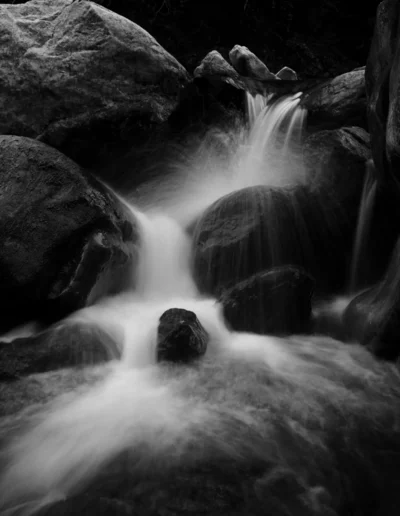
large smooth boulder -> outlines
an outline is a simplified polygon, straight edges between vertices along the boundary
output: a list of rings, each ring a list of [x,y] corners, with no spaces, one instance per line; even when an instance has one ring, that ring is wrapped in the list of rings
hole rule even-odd
[[[341,75],[325,82],[311,89],[304,94],[301,105],[308,109],[307,126],[310,131],[339,128],[344,125],[349,126],[358,126],[367,129],[367,110],[365,86],[365,73],[364,69],[358,69]]]
[[[10,342],[0,342],[0,381],[6,381],[15,380],[23,376],[34,373],[40,373],[70,367],[91,365],[108,361],[120,357],[120,350],[111,337],[97,327],[87,324],[82,324],[69,322],[54,327],[29,337],[17,338]]]
[[[300,266],[316,279],[316,291],[320,293],[340,290],[343,286],[351,252],[352,240],[351,229],[342,215],[339,203],[330,195],[302,186],[275,188],[264,186],[257,186],[243,189],[224,196],[209,207],[197,223],[194,233],[193,248],[193,258],[194,276],[201,291],[216,295],[255,274],[277,266],[288,265]]]
[[[258,80],[274,80],[277,78],[258,57],[245,46],[235,45],[229,53],[229,58],[236,71],[242,76]]]
[[[186,363],[201,357],[206,351],[209,338],[208,334],[201,324],[194,312],[179,308],[173,308],[164,312],[160,317],[157,336],[157,360],[161,361],[182,362]]]
[[[399,177],[400,157],[400,66],[400,6],[398,0],[384,0],[379,5],[377,10],[375,28],[366,68],[366,90],[368,102],[368,122],[371,135],[372,151],[375,163],[380,172],[390,177]]]
[[[347,332],[348,338],[356,340],[370,349],[376,356],[392,360],[400,357],[400,239],[394,251],[393,256],[383,279],[375,286],[360,293],[349,305],[343,315],[343,321]]]
[[[152,129],[166,120],[176,105],[180,89],[188,80],[187,72],[151,35],[134,23],[97,4],[86,1],[62,0],[33,0],[25,4],[0,5],[0,31],[2,35],[0,50],[0,133],[36,138],[55,147],[76,161],[86,166],[101,163],[147,138]]]
[[[58,319],[75,310],[92,303],[102,295],[118,291],[126,286],[136,261],[136,247],[138,235],[134,216],[113,193],[64,155],[43,143],[28,138],[12,136],[0,136],[0,188],[1,192],[0,215],[0,301],[2,305],[1,330],[10,327],[22,321],[43,318],[50,320]]]
[[[239,331],[263,334],[274,334],[281,335],[295,333],[302,333],[310,329],[311,301],[314,285],[313,279],[301,269],[291,266],[283,266],[259,273],[235,285],[230,289],[223,291],[219,299],[222,306],[225,320],[229,327],[235,331]]]

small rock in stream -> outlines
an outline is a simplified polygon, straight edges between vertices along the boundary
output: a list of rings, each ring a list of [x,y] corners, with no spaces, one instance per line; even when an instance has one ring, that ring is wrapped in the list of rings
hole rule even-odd
[[[205,354],[209,338],[208,334],[199,321],[194,312],[179,308],[173,308],[164,312],[160,318],[159,322],[157,340],[157,361],[189,362]]]

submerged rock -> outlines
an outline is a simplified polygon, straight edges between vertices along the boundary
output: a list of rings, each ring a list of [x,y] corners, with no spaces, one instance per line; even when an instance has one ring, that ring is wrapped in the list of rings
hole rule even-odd
[[[233,66],[241,76],[248,77],[258,80],[275,80],[276,78],[274,74],[270,72],[266,65],[252,52],[247,47],[239,45],[235,45],[229,53],[229,58]]]
[[[224,289],[233,287],[237,283],[256,274],[277,266],[292,265],[303,268],[316,279],[316,292],[336,291],[343,287],[352,246],[352,229],[342,215],[340,207],[334,198],[322,192],[316,192],[305,186],[274,188],[266,186],[257,186],[243,189],[224,196],[208,208],[196,225],[193,242],[194,275],[200,291],[218,296]]]
[[[0,5],[0,31],[2,35],[2,44],[0,48],[0,82],[2,86],[0,101],[0,133],[39,138],[85,166],[103,162],[145,139],[153,128],[166,120],[176,104],[180,88],[188,81],[188,74],[175,58],[165,51],[149,33],[134,23],[93,2],[68,0],[33,0],[21,5]]]
[[[162,314],[159,321],[157,341],[157,361],[188,362],[193,360],[205,354],[209,338],[208,334],[199,321],[195,313],[181,308],[174,308],[168,310]]]
[[[120,351],[114,341],[105,333],[97,327],[75,323],[63,323],[62,325],[46,330],[30,337],[17,338],[10,342],[0,342],[0,381],[15,380],[22,376],[34,373],[41,373],[74,366],[90,365],[111,360],[120,357]]]
[[[89,174],[85,173],[79,166],[56,150],[40,142],[27,138],[11,136],[0,136],[0,187],[1,193],[0,216],[0,278],[0,300],[3,307],[0,327],[3,331],[25,321],[39,318],[51,321],[61,318],[73,311],[92,303],[103,295],[121,290],[134,267],[136,259],[136,247],[138,236],[134,216],[111,192]]]
[[[311,301],[314,285],[313,279],[305,272],[298,268],[290,266],[285,266],[258,273],[247,279],[222,292],[219,300],[223,308],[223,314],[227,323],[233,330],[263,334],[280,334],[303,333],[309,329],[311,310]]]
[[[371,288],[365,290],[356,297],[349,305],[344,314],[344,324],[349,338],[359,341],[362,345],[366,346],[378,357],[394,360],[400,356],[400,239],[394,251],[393,256],[385,276],[380,283]]]
[[[301,103],[308,111],[307,122],[307,126],[309,130],[335,129],[344,126],[357,126],[367,129],[367,111],[365,87],[365,74],[364,69],[358,69],[341,75],[325,82],[311,89],[304,94]]]

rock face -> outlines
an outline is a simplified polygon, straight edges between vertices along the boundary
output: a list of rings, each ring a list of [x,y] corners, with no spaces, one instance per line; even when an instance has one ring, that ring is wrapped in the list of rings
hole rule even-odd
[[[301,333],[309,330],[311,310],[311,301],[314,284],[313,279],[303,271],[295,267],[286,266],[259,273],[237,284],[230,289],[223,292],[219,299],[223,307],[223,312],[226,322],[233,330],[263,334],[279,334]]]
[[[233,66],[241,76],[248,77],[259,80],[272,80],[276,79],[276,76],[268,70],[267,66],[252,52],[246,46],[235,45],[229,53],[229,58]]]
[[[359,127],[345,127],[338,129],[320,131],[312,134],[306,139],[303,150],[307,167],[311,172],[310,182],[316,187],[325,189],[335,194],[345,208],[347,214],[353,218],[357,216],[366,171],[367,161],[371,158],[370,141],[369,134],[363,129]]]
[[[184,309],[176,308],[168,310],[161,315],[159,322],[157,344],[157,361],[188,362],[202,356],[206,352],[209,336],[197,318],[195,313]]]
[[[359,69],[343,74],[316,87],[307,92],[304,96],[301,103],[308,111],[307,125],[309,130],[328,129],[332,129],[339,128],[344,125],[349,126],[353,125],[367,129],[367,112],[365,86],[365,74],[364,69]]]
[[[49,329],[31,337],[18,338],[9,343],[0,342],[0,381],[15,380],[22,376],[34,373],[40,373],[68,367],[95,364],[120,357],[120,350],[109,336],[97,328],[87,325],[80,325],[76,323],[65,323],[60,326]]]
[[[246,188],[225,196],[210,206],[196,225],[193,244],[194,268],[194,275],[200,290],[218,296],[223,289],[230,288],[240,281],[276,266],[291,265],[302,267],[316,279],[316,292],[338,290],[345,281],[346,269],[352,243],[351,228],[347,227],[347,222],[341,218],[340,206],[329,195],[313,191],[307,187],[275,188],[259,186]]]
[[[388,176],[399,178],[400,154],[400,119],[399,115],[400,105],[400,41],[399,37],[400,25],[400,7],[397,0],[384,0],[378,6],[374,33],[366,68],[366,90],[368,102],[368,121],[372,144],[372,151],[375,163],[380,172]]]
[[[180,88],[188,79],[186,70],[144,30],[132,22],[92,2],[68,0],[33,0],[25,4],[0,5],[0,31],[3,37],[0,52],[0,82],[1,86],[0,111],[0,133],[39,138],[85,166],[100,163],[143,139],[154,126],[166,120],[175,106]]]
[[[359,294],[350,304],[344,314],[344,323],[349,338],[355,339],[370,349],[378,357],[389,359],[397,359],[400,353],[400,240],[399,240],[385,276],[382,281],[375,286]]]
[[[135,263],[137,236],[134,217],[111,192],[77,165],[56,150],[42,143],[28,138],[9,136],[0,136],[1,201],[0,208],[0,239],[2,243],[0,251],[0,297],[2,305],[2,330],[28,319],[43,318],[50,320],[61,318],[72,311],[92,303],[101,295],[121,290]]]

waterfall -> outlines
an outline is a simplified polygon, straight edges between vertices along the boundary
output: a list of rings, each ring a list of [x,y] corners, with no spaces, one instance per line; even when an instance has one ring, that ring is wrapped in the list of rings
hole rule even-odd
[[[377,182],[375,175],[374,167],[367,164],[362,194],[360,203],[352,256],[350,282],[350,292],[353,293],[359,288],[360,278],[362,266],[361,264],[363,256],[368,240],[370,227],[373,214],[375,200],[377,188]]]
[[[240,472],[246,460],[262,465],[261,471],[290,472],[305,492],[305,505],[316,506],[319,484],[325,482],[327,466],[336,464],[325,419],[335,417],[335,439],[349,431],[366,413],[366,399],[379,400],[380,382],[370,381],[365,371],[368,361],[363,349],[347,357],[347,347],[333,340],[313,342],[313,337],[282,338],[232,332],[225,326],[217,300],[200,297],[190,270],[190,240],[185,228],[217,198],[243,187],[262,184],[281,185],[303,182],[305,177],[297,147],[300,143],[306,112],[299,106],[299,94],[274,100],[247,96],[250,127],[236,130],[224,140],[225,150],[219,155],[220,145],[213,147],[213,137],[196,150],[194,159],[177,170],[175,176],[150,185],[139,201],[129,203],[139,226],[140,255],[133,289],[105,299],[72,315],[70,319],[97,325],[115,339],[123,355],[96,385],[40,408],[32,425],[7,448],[4,472],[0,474],[0,514],[7,516],[29,516],[45,505],[81,492],[121,457],[130,465],[123,475],[132,488],[143,492],[161,479],[178,478],[181,469],[217,462],[224,466],[234,462]],[[191,368],[156,363],[157,328],[160,316],[169,308],[193,310],[210,337],[205,357]],[[362,239],[368,225],[375,187],[368,180],[365,185],[355,249],[355,264],[359,259]],[[307,487],[308,478],[302,476],[311,456],[313,485]],[[295,508],[304,494],[284,493]],[[363,382],[360,394],[353,394],[349,386]],[[352,455],[359,456],[354,439],[349,441]],[[151,487],[151,500],[159,498],[156,487]],[[375,411],[383,405],[376,400]]]

